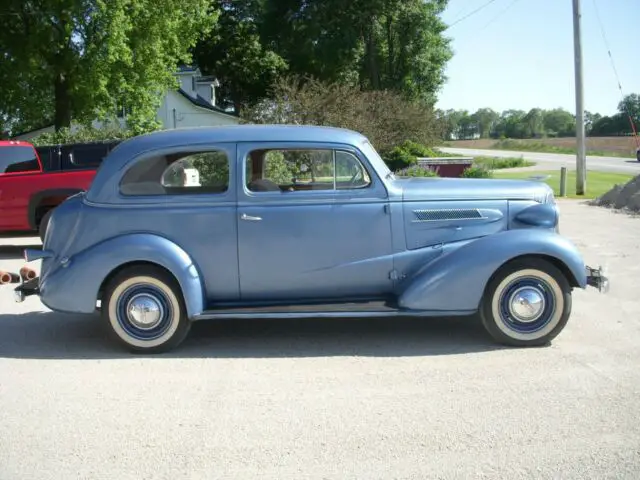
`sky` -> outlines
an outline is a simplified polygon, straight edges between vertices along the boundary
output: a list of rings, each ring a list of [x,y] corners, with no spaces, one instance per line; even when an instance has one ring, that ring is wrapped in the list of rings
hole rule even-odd
[[[439,92],[437,108],[467,109],[471,114],[479,108],[489,107],[499,112],[509,109],[560,108],[576,112],[572,0],[495,0],[484,8],[456,24],[452,24],[491,0],[449,0],[449,5],[441,17],[450,27],[444,34],[450,38],[454,54],[446,69],[447,82]],[[640,55],[634,50],[638,44],[638,25],[640,21],[640,0],[580,0],[582,12],[582,39],[585,110],[609,116],[617,112],[617,105],[622,98],[596,13],[598,12],[621,84],[623,93],[640,93]]]

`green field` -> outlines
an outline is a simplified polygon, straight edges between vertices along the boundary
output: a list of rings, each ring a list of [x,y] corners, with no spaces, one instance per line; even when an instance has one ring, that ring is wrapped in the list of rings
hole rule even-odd
[[[575,154],[577,150],[577,142],[575,138],[569,137],[562,138],[522,139],[504,139],[500,140],[490,139],[461,140],[444,142],[444,146],[459,148],[491,149],[570,154]],[[633,136],[623,136],[619,137],[586,137],[587,155],[620,157],[627,158],[635,158],[636,142]]]
[[[616,184],[625,184],[635,176],[631,174],[624,174],[593,171],[587,171],[587,177],[586,194],[583,196],[575,194],[576,176],[575,170],[567,170],[567,198],[573,198],[592,199],[600,196],[607,192]],[[494,171],[493,178],[512,179],[528,179],[533,176],[541,175],[545,176],[549,174],[549,178],[543,181],[552,187],[556,196],[560,195],[560,170],[554,170],[552,171],[508,172],[500,171]]]

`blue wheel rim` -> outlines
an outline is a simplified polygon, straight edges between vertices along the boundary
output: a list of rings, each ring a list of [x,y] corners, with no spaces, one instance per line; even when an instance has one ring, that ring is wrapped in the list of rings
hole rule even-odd
[[[164,292],[156,286],[148,284],[137,284],[127,288],[120,296],[116,304],[116,315],[118,323],[125,332],[130,336],[138,340],[145,341],[151,341],[161,337],[170,327],[172,323],[174,315],[172,304]],[[154,327],[149,329],[140,328],[130,320],[127,310],[127,306],[132,299],[140,295],[144,295],[151,298],[160,305],[162,314],[160,319]]]
[[[500,319],[509,329],[521,334],[532,334],[541,330],[547,326],[552,319],[556,310],[556,300],[552,289],[548,283],[541,279],[536,277],[521,277],[508,284],[501,294],[499,299]],[[523,288],[528,288],[532,289],[544,299],[544,307],[541,313],[534,321],[528,322],[522,321],[512,314],[510,306],[510,300],[513,294],[518,290]]]

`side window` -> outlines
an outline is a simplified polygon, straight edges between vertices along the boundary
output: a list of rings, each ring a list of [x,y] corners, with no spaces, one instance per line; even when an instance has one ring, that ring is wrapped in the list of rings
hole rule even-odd
[[[289,192],[345,189],[366,187],[371,183],[369,175],[355,156],[347,152],[319,149],[310,149],[306,150],[298,149],[284,149],[280,150],[255,150],[250,152],[246,160],[246,183],[248,190],[255,192]]]
[[[146,195],[213,194],[226,192],[229,187],[229,159],[225,152],[219,151],[207,151],[172,154],[149,158],[133,165],[126,173],[121,181],[120,188],[122,194],[131,196]]]
[[[371,179],[367,171],[356,156],[349,152],[341,151],[336,151],[336,187],[339,189],[348,189],[365,188],[372,184]]]
[[[0,147],[0,174],[5,173],[22,173],[39,171],[39,165],[37,159],[35,150],[31,147],[21,146]]]

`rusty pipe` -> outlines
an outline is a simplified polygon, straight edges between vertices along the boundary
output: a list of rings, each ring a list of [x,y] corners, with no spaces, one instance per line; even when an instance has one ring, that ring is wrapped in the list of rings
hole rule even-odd
[[[30,268],[25,266],[20,269],[20,274],[19,274],[21,279],[26,282],[27,281],[34,279],[37,275],[36,271]]]
[[[0,285],[3,285],[15,283],[19,283],[20,281],[20,276],[12,272],[0,271]]]

